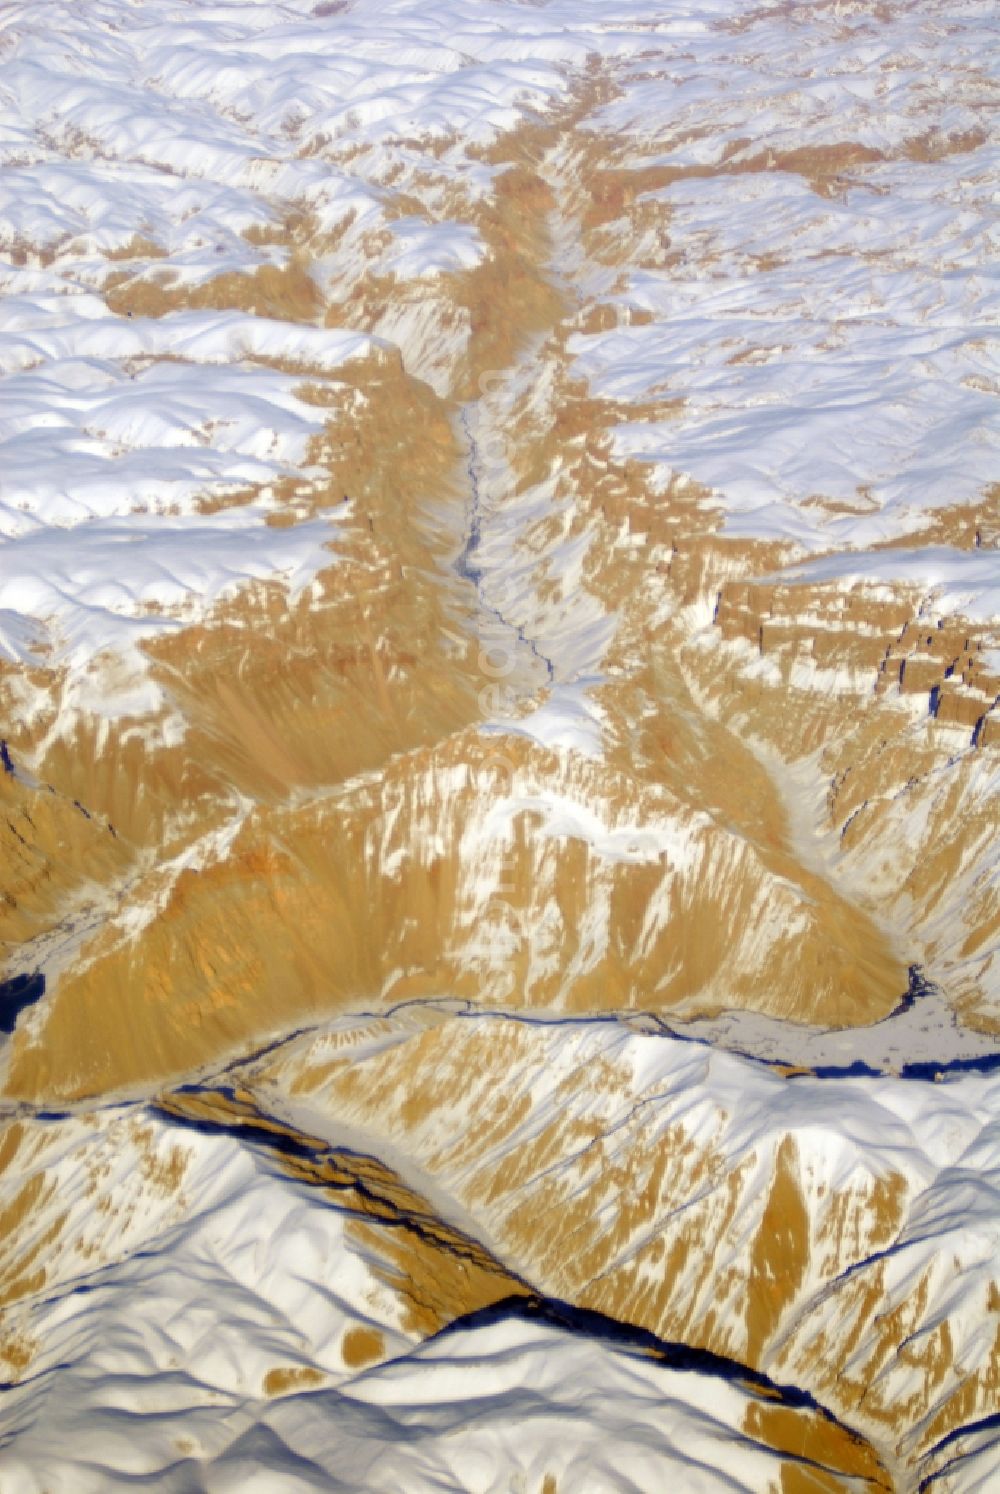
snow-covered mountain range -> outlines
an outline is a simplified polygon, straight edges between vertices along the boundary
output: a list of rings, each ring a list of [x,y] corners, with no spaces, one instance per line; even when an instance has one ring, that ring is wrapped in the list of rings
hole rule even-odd
[[[995,24],[986,0],[770,2],[291,0],[14,0],[0,16],[0,1490],[349,1491],[990,1490],[1000,1478],[1000,520]]]

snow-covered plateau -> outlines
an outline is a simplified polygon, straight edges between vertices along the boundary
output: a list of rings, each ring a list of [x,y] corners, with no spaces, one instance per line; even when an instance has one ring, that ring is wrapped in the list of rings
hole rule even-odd
[[[996,23],[988,0],[698,0],[363,0],[15,0],[0,8],[0,1492],[102,1494],[106,1490],[547,1494],[850,1490],[971,1494],[1000,1488],[1000,341]]]

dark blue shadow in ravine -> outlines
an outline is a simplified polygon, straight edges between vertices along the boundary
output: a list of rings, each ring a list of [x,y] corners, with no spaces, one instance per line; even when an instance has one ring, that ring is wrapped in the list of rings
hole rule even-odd
[[[45,991],[46,983],[44,974],[36,972],[29,974],[22,974],[0,981],[0,1033],[12,1034],[18,1015],[39,1000]]]

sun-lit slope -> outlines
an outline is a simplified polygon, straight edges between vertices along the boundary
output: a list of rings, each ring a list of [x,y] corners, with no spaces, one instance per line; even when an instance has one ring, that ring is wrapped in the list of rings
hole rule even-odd
[[[646,1487],[679,1476],[688,1488],[793,1489],[818,1484],[860,1490],[889,1487],[872,1451],[813,1404],[741,1369],[537,1295],[390,1168],[354,1146],[329,1145],[261,1112],[238,1093],[186,1090],[157,1104],[9,1123],[3,1132],[3,1359],[17,1386],[5,1392],[0,1478],[28,1491],[66,1483],[80,1492],[146,1484],[158,1488],[507,1489],[519,1476],[532,1489]]]
[[[27,947],[60,929],[68,940],[74,930],[95,926],[109,912],[108,890],[122,885],[131,862],[130,854],[109,823],[95,820],[84,804],[69,801],[50,788],[30,786],[6,771],[0,777],[0,843],[4,864],[4,896],[0,912],[0,947],[4,963],[19,969]]]
[[[409,1007],[393,1017],[341,1020],[222,1075],[136,1105],[9,1119],[3,1134],[3,1344],[9,1379],[0,1465],[32,1489],[58,1473],[94,1489],[130,1472],[223,1488],[230,1460],[245,1458],[305,1487],[390,1487],[406,1467],[449,1488],[479,1487],[469,1457],[493,1447],[498,1489],[516,1470],[573,1481],[591,1466],[610,1488],[650,1488],[678,1458],[711,1481],[729,1469],[749,1488],[811,1488],[795,1457],[810,1459],[822,1487],[911,1488],[984,1439],[995,1402],[998,1331],[996,1077],[950,1075],[944,1083],[785,1076],[664,1033],[612,1021],[529,1021]],[[635,1465],[568,1431],[580,1418],[616,1446],[635,1443]],[[454,1321],[479,1313],[466,1333],[434,1337]],[[943,1487],[973,1489],[960,1467]],[[357,1407],[393,1405],[387,1420]]]
[[[788,1078],[689,1041],[623,1024],[439,1015],[425,1024],[412,1006],[392,1021],[300,1038],[261,1062],[251,1083],[265,1105],[409,1160],[475,1218],[504,1259],[543,1290],[676,1340],[705,1347],[809,1390],[880,1448],[904,1486],[936,1464],[936,1448],[951,1432],[993,1414],[999,1389],[997,1077],[957,1076],[940,1085],[898,1079]]]

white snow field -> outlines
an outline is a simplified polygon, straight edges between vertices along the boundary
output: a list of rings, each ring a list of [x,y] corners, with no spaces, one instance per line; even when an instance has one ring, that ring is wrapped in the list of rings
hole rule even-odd
[[[920,532],[934,508],[974,500],[997,473],[997,146],[990,141],[989,6],[905,7],[873,27],[863,7],[746,9],[725,0],[680,10],[635,3],[453,6],[272,4],[10,5],[0,21],[0,210],[1,368],[0,605],[5,653],[19,657],[44,643],[59,659],[122,646],[156,625],[140,613],[210,605],[248,579],[270,575],[299,587],[327,560],[321,532],[262,532],[263,512],[250,504],[223,525],[204,523],[196,501],[267,487],[296,466],[320,420],[295,397],[295,379],[267,367],[280,362],[330,371],[367,348],[355,334],[228,312],[169,311],[158,319],[110,314],[101,290],[118,264],[177,295],[227,275],[287,267],[293,251],[279,236],[290,213],[307,214],[332,242],[309,270],[323,291],[365,270],[420,284],[482,260],[477,232],[446,215],[449,184],[480,195],[497,175],[479,148],[566,98],[574,69],[597,59],[616,64],[616,94],[586,125],[619,132],[625,148],[667,142],[645,163],[679,178],[646,194],[670,208],[666,265],[606,273],[608,302],[655,314],[649,322],[570,340],[576,370],[595,391],[627,403],[655,394],[684,400],[680,420],[619,425],[615,449],[705,484],[726,508],[727,533],[787,540],[807,551],[857,549]],[[998,616],[992,568],[938,552],[928,574],[980,616]],[[387,196],[434,170],[420,218],[386,215]],[[857,561],[851,574],[923,575],[921,557]],[[128,535],[136,543],[107,592],[93,585]],[[833,137],[862,153],[863,171],[826,162]],[[422,333],[406,316],[394,327],[403,351],[419,361]],[[93,556],[79,580],[62,557]],[[758,171],[760,154],[789,168]]]
[[[249,315],[188,313],[145,323],[109,316],[96,296],[40,298],[0,297],[4,402],[0,408],[0,531],[0,642],[9,656],[82,666],[103,652],[124,653],[140,638],[195,616],[252,579],[282,579],[297,593],[332,559],[328,547],[336,532],[326,520],[284,529],[268,528],[268,488],[305,464],[309,439],[324,423],[295,393],[302,379],[258,365],[269,359],[301,359],[328,369],[368,348],[365,338],[269,324]],[[199,511],[199,501],[249,492],[263,500],[213,514]]]

